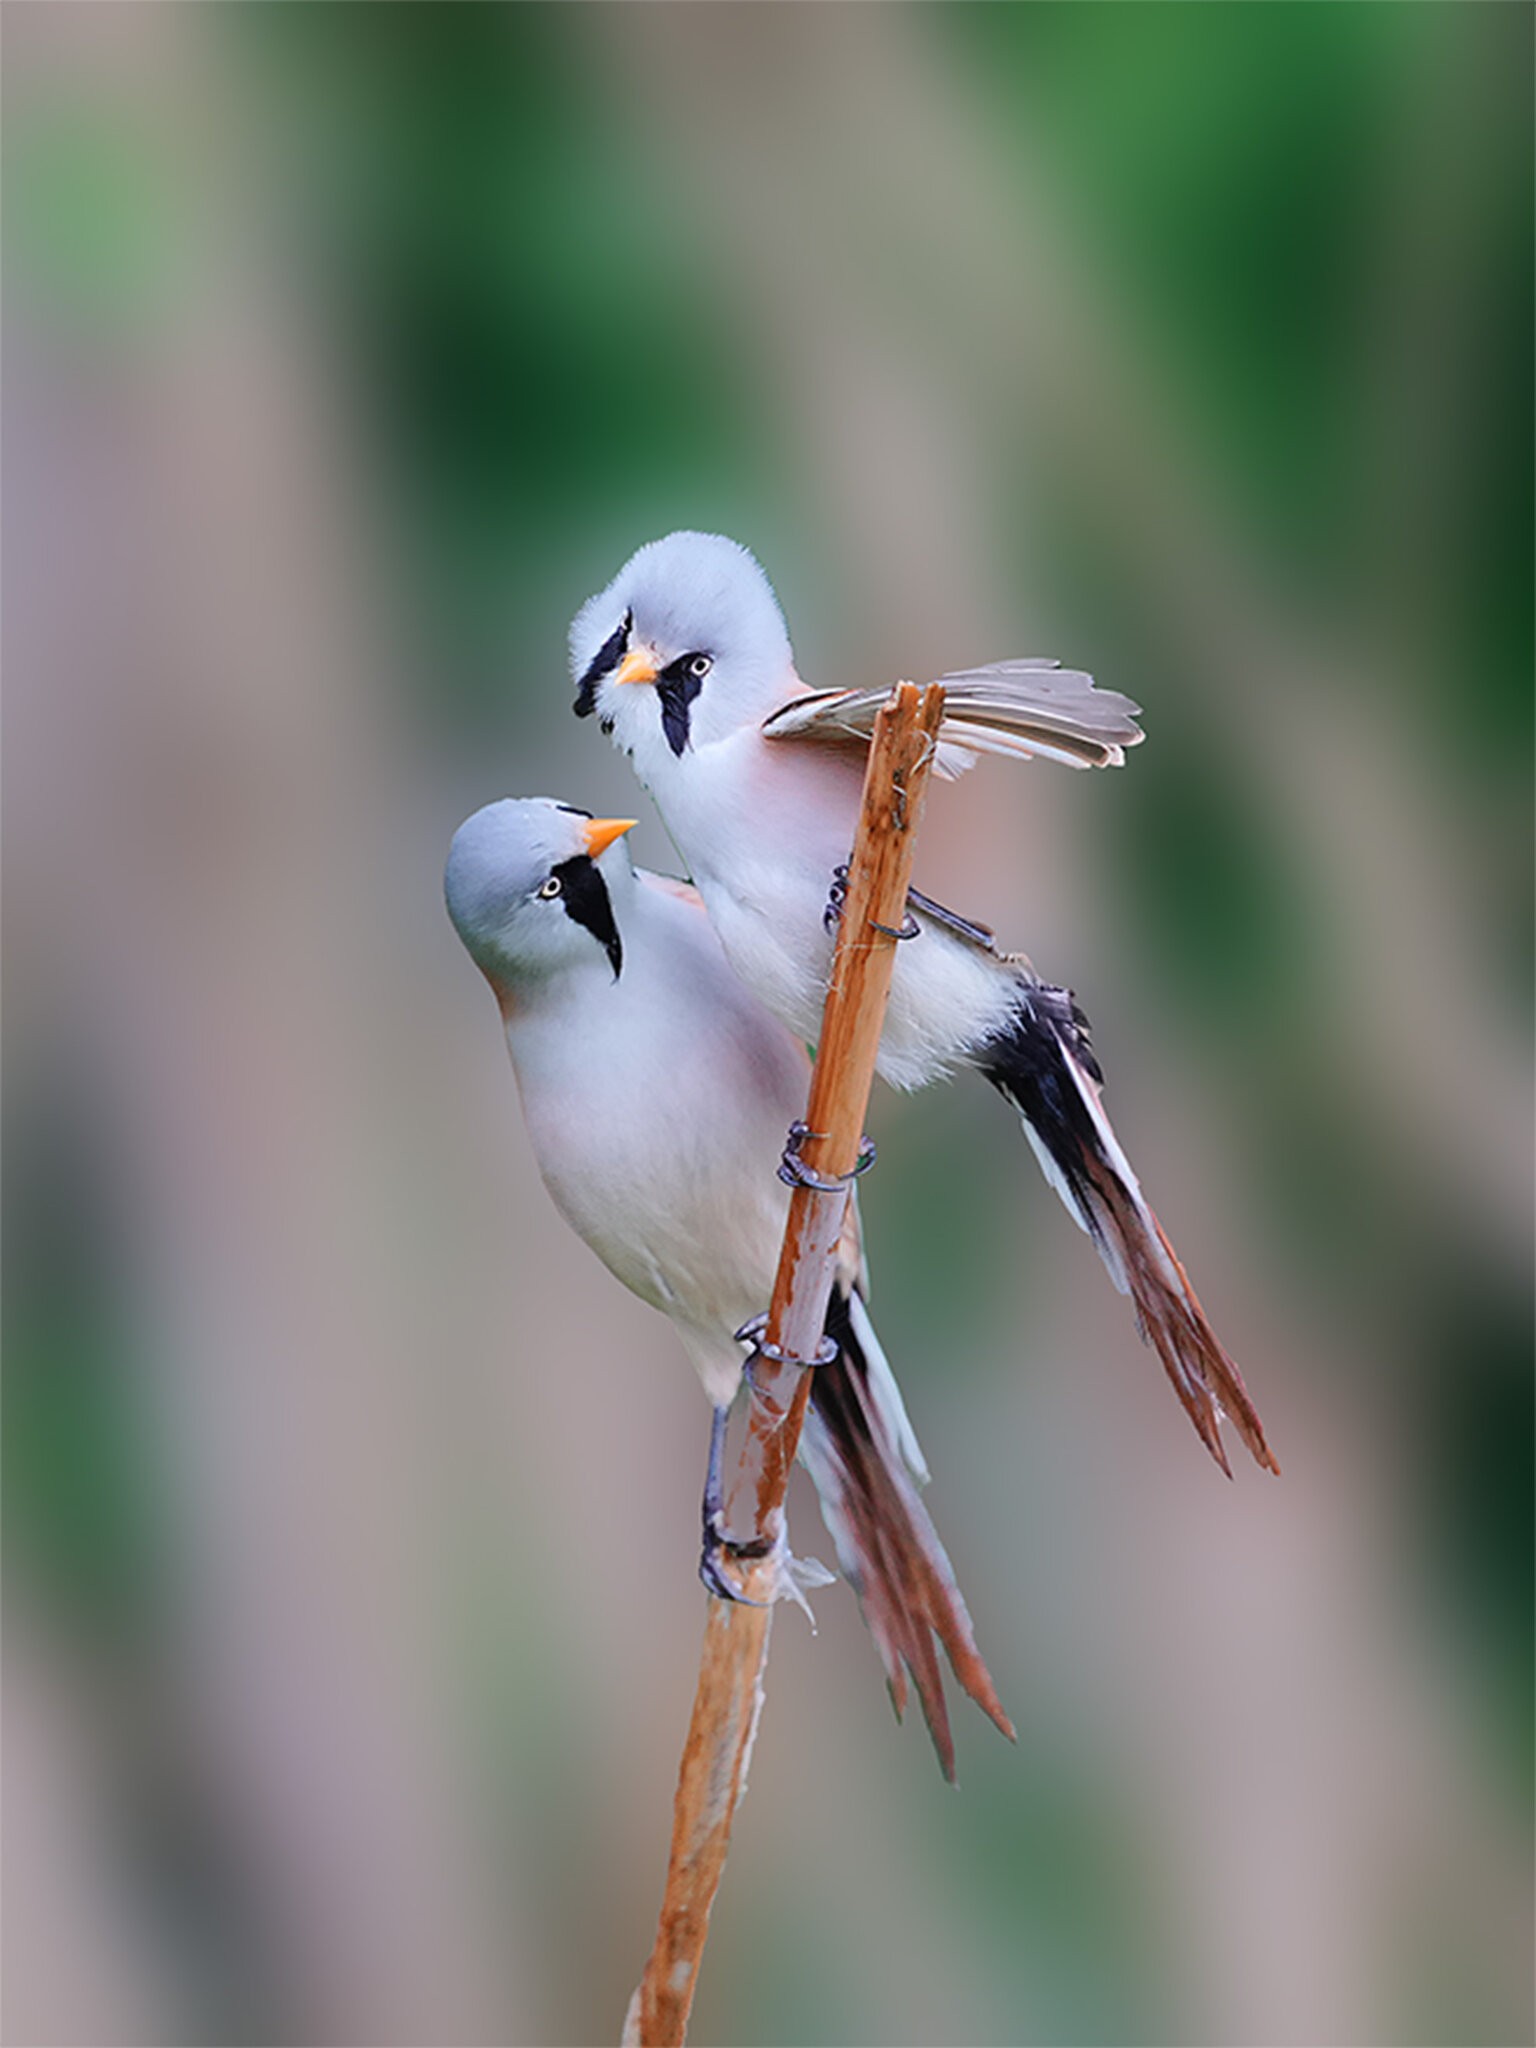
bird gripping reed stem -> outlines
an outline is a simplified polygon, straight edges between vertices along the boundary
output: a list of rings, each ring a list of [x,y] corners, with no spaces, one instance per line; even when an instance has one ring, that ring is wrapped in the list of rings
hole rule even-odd
[[[848,1177],[857,1164],[919,827],[944,702],[942,686],[897,685],[876,719],[811,1086],[801,1158],[830,1188],[795,1186],[764,1336],[769,1347],[756,1360],[748,1423],[730,1493],[729,1521],[770,1543],[770,1555],[742,1562],[742,1592],[755,1605],[709,1599],[697,1692],[680,1768],[666,1886],[656,1940],[624,2025],[625,2048],[679,2048],[685,2036],[713,1903],[723,1873],[734,1810],[742,1795],[761,1706],[785,1495],[809,1395],[810,1373],[793,1361],[818,1357],[848,1197]]]

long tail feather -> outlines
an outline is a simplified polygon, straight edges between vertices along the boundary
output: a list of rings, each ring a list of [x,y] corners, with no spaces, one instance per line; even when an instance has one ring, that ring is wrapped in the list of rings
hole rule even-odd
[[[1009,1029],[988,1043],[977,1058],[984,1074],[1019,1110],[1041,1166],[1074,1218],[1091,1235],[1117,1287],[1132,1298],[1141,1334],[1157,1353],[1194,1427],[1219,1465],[1231,1475],[1219,1428],[1224,1417],[1232,1422],[1258,1464],[1277,1474],[1279,1469],[1241,1374],[1218,1340],[1166,1235],[1146,1200],[1101,1105],[1102,1074],[1092,1051],[1086,1020],[1069,991],[1031,980],[1021,984],[1021,999]]]
[[[900,1718],[906,1704],[910,1672],[945,1777],[955,1780],[954,1747],[934,1637],[938,1638],[962,1687],[1011,1741],[1016,1736],[976,1644],[971,1621],[945,1551],[916,1490],[922,1462],[892,1377],[861,1300],[838,1285],[829,1308],[827,1328],[839,1346],[839,1359],[815,1372],[800,1453],[815,1484],[843,1573],[853,1587],[886,1671],[893,1704]]]

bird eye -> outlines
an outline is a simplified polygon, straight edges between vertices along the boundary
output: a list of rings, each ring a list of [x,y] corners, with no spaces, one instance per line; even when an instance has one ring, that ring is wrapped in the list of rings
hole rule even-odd
[[[551,875],[540,886],[535,893],[538,899],[552,899],[557,897],[562,893],[563,885],[559,876]]]
[[[705,653],[697,653],[690,657],[686,665],[687,673],[695,679],[702,680],[710,671],[713,665],[712,658]]]

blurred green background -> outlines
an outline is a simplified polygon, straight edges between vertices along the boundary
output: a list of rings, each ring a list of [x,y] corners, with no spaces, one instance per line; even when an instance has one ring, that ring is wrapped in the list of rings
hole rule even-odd
[[[1149,741],[1113,776],[987,766],[932,803],[920,877],[1075,986],[1094,1020],[1118,1128],[1262,1409],[1286,1476],[1219,1479],[996,1102],[976,1083],[874,1106],[883,1166],[864,1186],[877,1315],[936,1476],[930,1495],[1021,1743],[961,1720],[961,1793],[944,1790],[919,1729],[894,1727],[847,1591],[779,1621],[764,1723],[694,2015],[699,2043],[1499,2043],[1531,2039],[1531,12],[1506,6],[47,6],[4,9],[7,1071],[5,2038],[18,2042],[584,2043],[615,2039],[652,1930],[702,1609],[693,1569],[706,1413],[672,1337],[569,1238],[536,1183],[491,1005],[440,912],[439,866],[457,820],[505,791],[628,811],[627,767],[569,714],[565,623],[636,544],[685,523],[747,540],[776,581],[807,680],[875,682],[1022,652],[1055,653],[1142,702]],[[638,854],[671,860],[649,815]]]

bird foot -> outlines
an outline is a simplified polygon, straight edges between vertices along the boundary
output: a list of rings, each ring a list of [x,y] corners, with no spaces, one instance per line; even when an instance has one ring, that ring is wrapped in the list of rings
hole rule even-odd
[[[836,1575],[814,1558],[796,1558],[790,1553],[782,1534],[776,1539],[760,1538],[739,1544],[723,1536],[717,1517],[706,1523],[699,1573],[707,1592],[719,1600],[759,1607],[769,1606],[781,1600],[791,1600],[805,1611],[815,1629],[814,1617],[806,1595],[810,1591],[835,1583]],[[741,1590],[739,1582],[726,1568],[732,1562],[758,1562],[769,1559],[772,1567],[766,1599],[754,1599]]]
[[[764,1333],[768,1318],[760,1315],[736,1333],[738,1341],[748,1342],[754,1347],[741,1366],[743,1377],[753,1397],[760,1399],[765,1398],[754,1371],[755,1360],[762,1356],[776,1364],[794,1366],[806,1371],[835,1363],[840,1353],[836,1341],[825,1334],[819,1343],[817,1355],[810,1359],[798,1357],[767,1339]]]
[[[833,876],[823,914],[823,930],[830,935],[835,933],[840,924],[849,886],[849,864],[841,864],[833,870]],[[892,927],[871,919],[871,928],[900,941],[906,941],[920,937],[922,927],[909,909],[900,928]]]
[[[740,1564],[759,1560],[770,1555],[774,1547],[771,1539],[761,1538],[738,1544],[724,1536],[719,1515],[706,1515],[698,1574],[707,1591],[717,1599],[761,1607],[771,1603],[752,1598],[743,1592],[737,1579],[726,1571],[729,1560]]]
[[[859,1153],[854,1165],[845,1175],[823,1176],[807,1165],[800,1155],[806,1139],[823,1134],[813,1133],[806,1123],[798,1119],[790,1125],[777,1176],[790,1187],[799,1186],[826,1193],[837,1192],[871,1167],[876,1161],[876,1147],[867,1134],[861,1138]]]
[[[849,884],[849,865],[845,863],[834,868],[827,901],[823,913],[823,928],[829,935],[835,933],[840,922]]]

